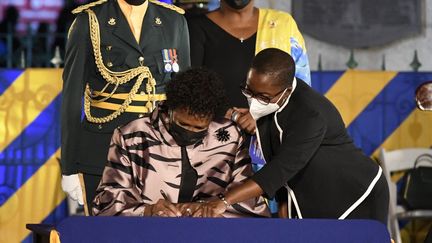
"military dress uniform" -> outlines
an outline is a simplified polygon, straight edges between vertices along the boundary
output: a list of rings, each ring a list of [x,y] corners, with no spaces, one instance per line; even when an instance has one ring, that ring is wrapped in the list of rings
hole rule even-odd
[[[172,5],[150,0],[143,20],[139,42],[134,36],[127,19],[123,13],[117,0],[100,0],[79,7],[72,12],[78,15],[69,30],[63,78],[62,108],[61,112],[62,136],[61,146],[62,152],[61,160],[62,174],[67,175],[83,173],[84,177],[87,201],[91,202],[106,162],[109,145],[114,129],[135,119],[144,116],[153,110],[157,102],[165,99],[165,84],[170,81],[173,74],[190,66],[189,41],[187,25],[182,10]]]

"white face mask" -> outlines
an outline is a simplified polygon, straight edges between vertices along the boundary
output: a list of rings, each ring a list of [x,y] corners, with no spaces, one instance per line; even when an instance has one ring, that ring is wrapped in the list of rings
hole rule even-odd
[[[270,103],[266,105],[265,105],[261,103],[255,98],[248,98],[249,107],[250,107],[249,111],[254,120],[256,120],[256,121],[260,118],[275,112],[281,108],[278,104],[278,103],[284,95],[287,89],[285,89],[281,96],[279,98],[275,103]]]

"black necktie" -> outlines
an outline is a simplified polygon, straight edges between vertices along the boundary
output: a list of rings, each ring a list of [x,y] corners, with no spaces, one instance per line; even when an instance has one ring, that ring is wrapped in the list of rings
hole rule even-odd
[[[178,202],[180,203],[191,202],[196,185],[198,176],[196,170],[191,166],[190,161],[188,157],[186,147],[182,145],[181,150],[182,166],[181,175],[181,179],[179,195]]]

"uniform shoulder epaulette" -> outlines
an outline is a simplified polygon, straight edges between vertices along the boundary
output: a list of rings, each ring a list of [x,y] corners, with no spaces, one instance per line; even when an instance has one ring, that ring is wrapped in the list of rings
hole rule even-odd
[[[77,14],[82,12],[83,11],[93,7],[104,3],[108,1],[109,0],[97,0],[99,1],[95,1],[84,5],[82,5],[78,7],[73,10],[72,9],[72,14]]]
[[[150,0],[150,2],[163,7],[167,8],[171,10],[173,10],[179,13],[179,14],[183,14],[186,12],[183,9],[171,4],[169,4],[155,0]]]

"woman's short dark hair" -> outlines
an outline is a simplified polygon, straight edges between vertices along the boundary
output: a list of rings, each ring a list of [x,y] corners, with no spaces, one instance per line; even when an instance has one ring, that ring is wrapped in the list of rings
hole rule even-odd
[[[254,57],[251,68],[257,72],[262,74],[269,75],[273,77],[273,84],[276,85],[285,87],[288,86],[288,87],[292,86],[292,81],[293,81],[296,69],[295,68],[295,63],[292,57],[287,53],[279,49],[273,48],[269,48],[261,51]]]
[[[176,74],[166,87],[166,93],[167,99],[164,104],[170,109],[186,108],[191,115],[210,117],[214,117],[220,110],[227,106],[227,99],[224,87],[218,75],[214,72],[204,68],[192,68],[183,72]]]

